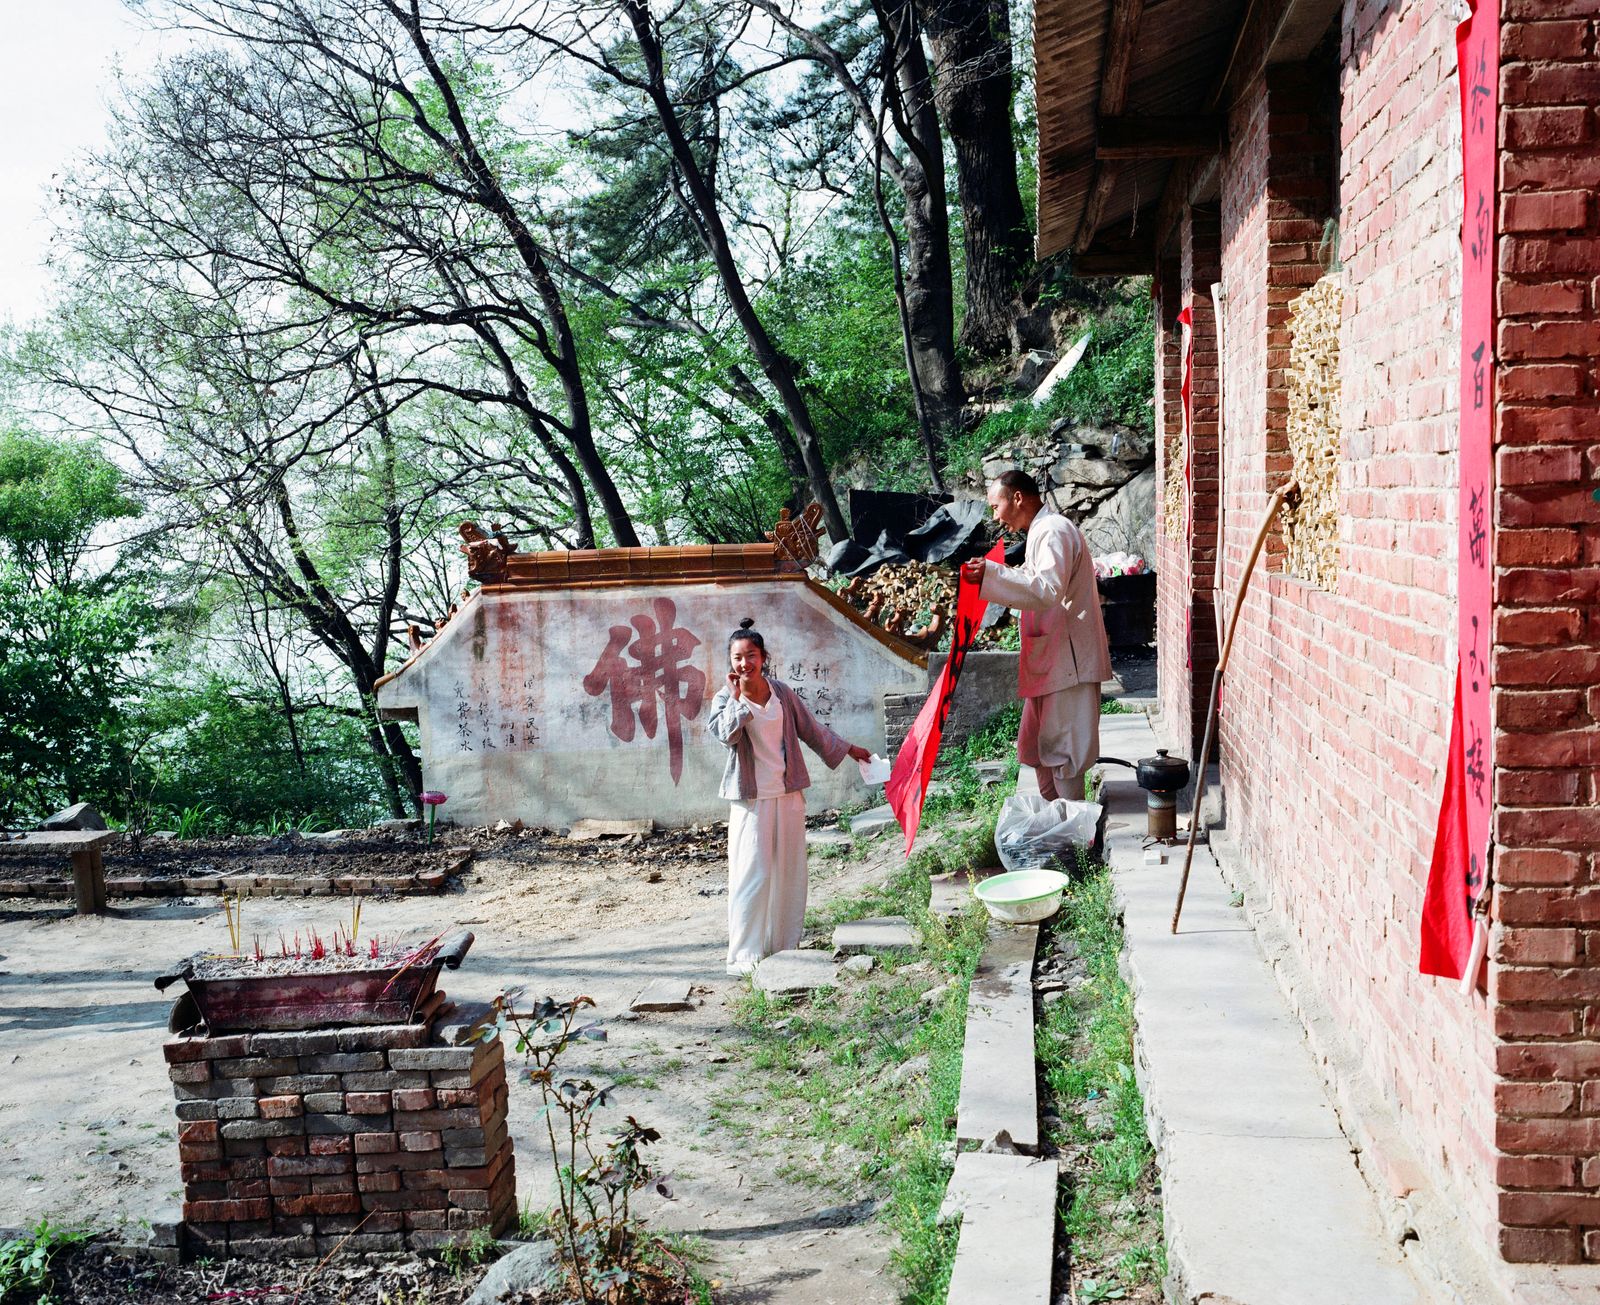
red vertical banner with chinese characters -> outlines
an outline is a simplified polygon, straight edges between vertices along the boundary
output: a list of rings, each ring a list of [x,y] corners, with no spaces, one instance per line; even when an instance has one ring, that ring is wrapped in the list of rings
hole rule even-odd
[[[1175,322],[1182,328],[1183,369],[1180,395],[1184,457],[1183,473],[1184,489],[1183,499],[1184,511],[1183,530],[1186,539],[1192,534],[1192,477],[1193,455],[1192,402],[1192,372],[1194,341],[1192,308],[1185,307],[1179,314]]]
[[[1489,658],[1492,635],[1492,470],[1499,23],[1498,0],[1471,0],[1471,16],[1457,28],[1464,195],[1462,234],[1458,548],[1458,667],[1445,783],[1423,911],[1420,966],[1421,972],[1475,983],[1487,927],[1476,911],[1485,882],[1491,828],[1492,780]]]
[[[1193,558],[1191,545],[1193,541],[1192,476],[1193,454],[1192,401],[1192,372],[1194,341],[1192,307],[1186,307],[1177,316],[1176,323],[1182,330],[1183,368],[1180,395],[1184,459],[1183,468],[1183,510],[1182,533],[1186,561],[1192,576]],[[1185,608],[1186,667],[1193,666],[1192,595]]]

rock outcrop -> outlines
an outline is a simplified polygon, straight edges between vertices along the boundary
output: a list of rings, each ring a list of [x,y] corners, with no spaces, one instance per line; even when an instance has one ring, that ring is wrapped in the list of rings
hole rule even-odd
[[[981,496],[988,480],[1011,467],[1026,471],[1038,481],[1048,504],[1082,526],[1095,554],[1130,551],[1152,561],[1154,554],[1155,445],[1153,436],[1122,425],[1080,426],[1064,418],[1041,436],[1024,438],[1013,445],[991,450],[983,459],[980,472],[969,473],[955,492],[960,496]]]

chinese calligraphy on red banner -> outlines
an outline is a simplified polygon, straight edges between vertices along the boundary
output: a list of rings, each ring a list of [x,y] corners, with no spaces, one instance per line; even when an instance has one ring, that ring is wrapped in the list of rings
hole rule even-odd
[[[1186,307],[1178,314],[1176,322],[1182,329],[1183,368],[1180,395],[1184,458],[1183,475],[1183,531],[1185,539],[1192,536],[1192,470],[1193,466],[1192,375],[1194,341],[1192,308]]]
[[[690,662],[701,640],[686,629],[677,627],[675,602],[657,597],[651,604],[655,615],[641,614],[630,617],[631,625],[610,626],[609,641],[592,670],[581,681],[587,694],[597,697],[609,691],[611,698],[611,732],[624,743],[634,740],[636,720],[646,737],[654,740],[660,719],[664,717],[669,753],[670,774],[675,785],[680,781],[683,763],[682,720],[696,717],[705,701],[706,674]]]
[[[1423,973],[1475,982],[1474,935],[1487,927],[1475,914],[1485,882],[1492,797],[1489,660],[1491,632],[1491,479],[1494,361],[1493,355],[1499,35],[1497,0],[1475,0],[1470,17],[1457,30],[1464,183],[1460,371],[1460,433],[1458,665],[1446,777],[1423,912],[1420,967]]]

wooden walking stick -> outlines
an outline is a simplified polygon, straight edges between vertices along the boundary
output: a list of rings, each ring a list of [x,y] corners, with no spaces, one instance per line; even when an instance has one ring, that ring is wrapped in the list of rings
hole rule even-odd
[[[1205,789],[1207,766],[1216,726],[1220,686],[1237,630],[1240,613],[1255,565],[1275,515],[1285,500],[1293,501],[1299,494],[1298,483],[1291,481],[1274,493],[1268,505],[1247,561],[1227,624],[1223,647],[1213,678],[1203,745],[1195,764],[1196,786],[1192,807],[1186,855],[1171,927],[1172,934],[1177,931],[1189,879],[1201,815],[1201,804]]]

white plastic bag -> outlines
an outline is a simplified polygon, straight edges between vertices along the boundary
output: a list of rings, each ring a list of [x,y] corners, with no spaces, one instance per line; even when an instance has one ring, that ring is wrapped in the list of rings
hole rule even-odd
[[[1012,871],[1044,868],[1052,857],[1072,847],[1087,847],[1094,842],[1102,809],[1097,803],[1060,799],[1048,800],[1036,795],[1015,795],[1004,800],[996,828],[996,849],[1006,869]]]
[[[884,784],[890,776],[892,767],[888,759],[873,753],[869,760],[857,762],[863,782],[870,786]]]

